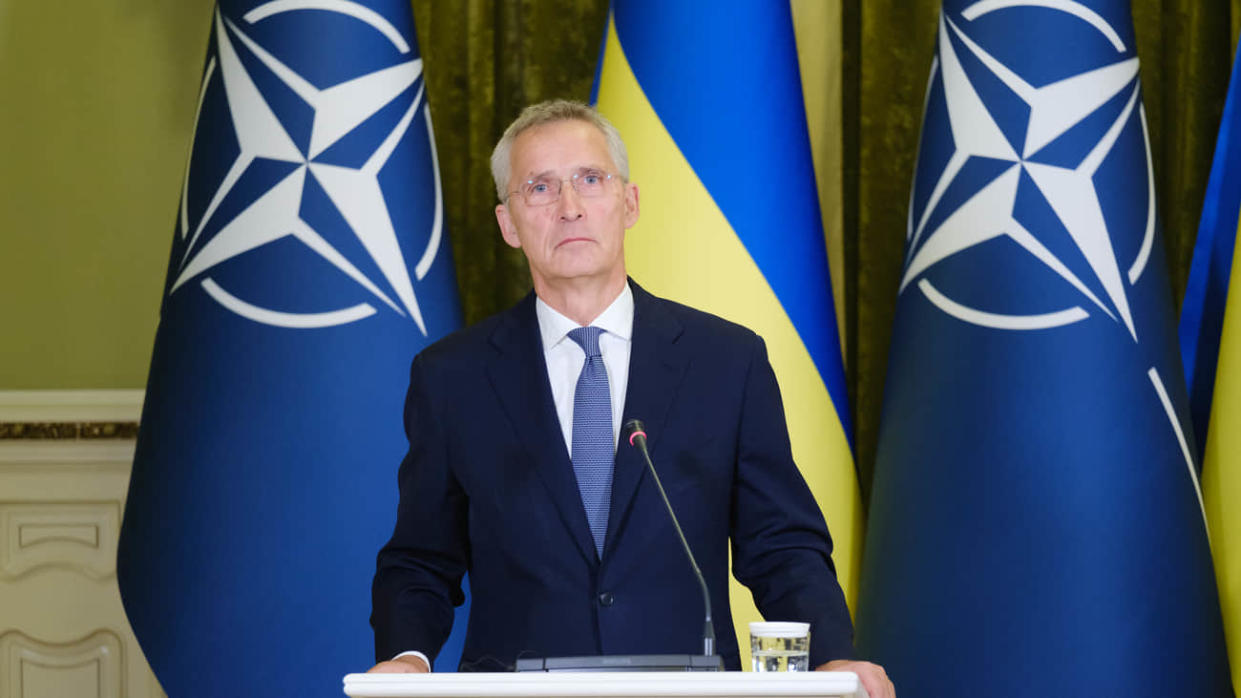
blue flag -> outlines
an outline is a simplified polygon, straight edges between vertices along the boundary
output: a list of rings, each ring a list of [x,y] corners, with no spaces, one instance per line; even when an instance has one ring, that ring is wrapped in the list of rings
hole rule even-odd
[[[1129,4],[1122,0],[1039,2],[944,0],[928,89],[886,385],[862,577],[857,637],[862,655],[884,664],[903,696],[1230,695],[1227,662],[1175,330],[1176,320],[1157,220],[1151,158]]]
[[[460,325],[460,314],[422,70],[409,2],[220,1],[214,15],[193,140],[175,233],[119,550],[118,575],[125,608],[142,648],[167,694],[180,698],[233,695],[337,696],[345,673],[367,669],[375,659],[368,620],[374,559],[395,521],[397,467],[406,448],[400,418],[411,358],[422,346]]]

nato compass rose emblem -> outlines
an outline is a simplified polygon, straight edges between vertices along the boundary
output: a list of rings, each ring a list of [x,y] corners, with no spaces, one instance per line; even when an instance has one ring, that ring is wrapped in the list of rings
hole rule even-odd
[[[1107,319],[1136,346],[1141,335],[1129,298],[1146,269],[1152,252],[1156,218],[1153,173],[1145,113],[1140,101],[1138,59],[1113,25],[1096,11],[1075,0],[981,0],[940,16],[937,51],[928,86],[920,150],[907,227],[906,258],[900,293],[916,288],[937,310],[976,327],[1015,332],[1059,329],[1093,317]],[[1146,372],[1174,432],[1201,506],[1196,470],[1180,421],[1156,366]]]
[[[969,324],[1004,330],[1046,329],[1078,322],[1097,312],[1118,323],[1137,341],[1127,290],[1140,279],[1150,255],[1155,225],[1155,197],[1145,114],[1139,98],[1138,59],[1104,17],[1073,0],[983,0],[967,6],[956,19],[943,12],[939,22],[938,49],[931,72],[919,162],[907,230],[907,256],[900,292],[913,284],[940,310]],[[1027,12],[1026,20],[1045,19],[1038,31],[1075,31],[1116,57],[1107,63],[1080,65],[1072,51],[1039,51],[1035,28],[1021,28],[1030,45],[1020,47],[1047,81],[1037,86],[970,36],[973,25],[998,12]],[[1011,294],[959,290],[972,299],[957,297],[928,278],[928,270],[959,255],[990,252],[999,248],[1008,256],[1023,254],[1048,276],[1037,292],[1016,290]],[[1128,209],[1143,201],[1144,220],[1113,213],[1106,204],[1123,199]],[[1145,153],[1145,159],[1118,176],[1116,164],[1130,150]],[[1115,242],[1141,240],[1122,266]],[[1140,125],[1140,149],[1117,147],[1124,135],[1136,136],[1135,121]],[[978,307],[1005,301],[1027,306],[1020,311]],[[1063,306],[1038,308],[1050,295]],[[1069,293],[1046,294],[1046,287],[1058,285]],[[1138,164],[1145,170],[1143,177],[1132,176]],[[923,171],[942,165],[938,172]]]
[[[234,18],[217,8],[213,25],[213,41],[200,92],[195,140],[185,179],[169,291],[170,296],[198,287],[230,312],[275,327],[322,328],[357,321],[380,312],[393,312],[414,322],[425,336],[427,332],[413,286],[434,264],[442,239],[442,196],[430,119],[425,103],[421,61],[411,43],[383,16],[357,3],[344,0],[270,0]]]

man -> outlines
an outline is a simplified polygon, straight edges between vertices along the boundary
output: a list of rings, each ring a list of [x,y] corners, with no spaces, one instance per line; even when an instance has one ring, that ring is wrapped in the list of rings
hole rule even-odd
[[[469,570],[473,600],[461,668],[505,670],[519,657],[701,652],[702,595],[641,456],[618,439],[622,419],[644,419],[652,456],[710,588],[719,648],[727,668],[739,669],[739,652],[728,607],[729,544],[735,575],[753,591],[758,608],[768,619],[812,622],[811,662],[821,669],[856,671],[872,697],[894,695],[881,667],[851,660],[851,622],[830,560],[831,544],[822,515],[793,463],[779,393],[762,341],[748,329],[650,295],[626,278],[622,239],[639,215],[639,188],[628,180],[627,155],[617,130],[594,110],[573,102],[555,101],[528,107],[508,129],[493,152],[492,168],[501,202],[495,210],[503,239],[527,257],[535,292],[515,307],[426,348],[413,363],[404,419],[411,446],[399,472],[400,501],[395,532],[379,556],[373,592],[378,671],[424,671],[449,633],[463,573]]]

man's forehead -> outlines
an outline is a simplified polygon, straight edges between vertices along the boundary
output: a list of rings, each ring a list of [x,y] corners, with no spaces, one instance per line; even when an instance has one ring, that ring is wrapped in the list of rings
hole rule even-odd
[[[514,172],[520,172],[522,176],[586,168],[606,169],[614,166],[603,133],[591,123],[578,120],[564,120],[534,126],[517,135],[511,154],[511,162]]]
[[[572,134],[576,133],[596,135],[603,140],[603,132],[594,124],[588,121],[580,119],[560,119],[531,125],[518,134],[519,139],[527,136],[542,135]]]

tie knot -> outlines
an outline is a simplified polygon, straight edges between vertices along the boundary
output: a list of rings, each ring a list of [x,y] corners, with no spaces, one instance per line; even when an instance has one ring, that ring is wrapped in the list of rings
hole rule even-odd
[[[576,328],[568,333],[569,338],[582,347],[588,359],[594,357],[600,357],[599,337],[605,331],[598,327],[591,326]]]

